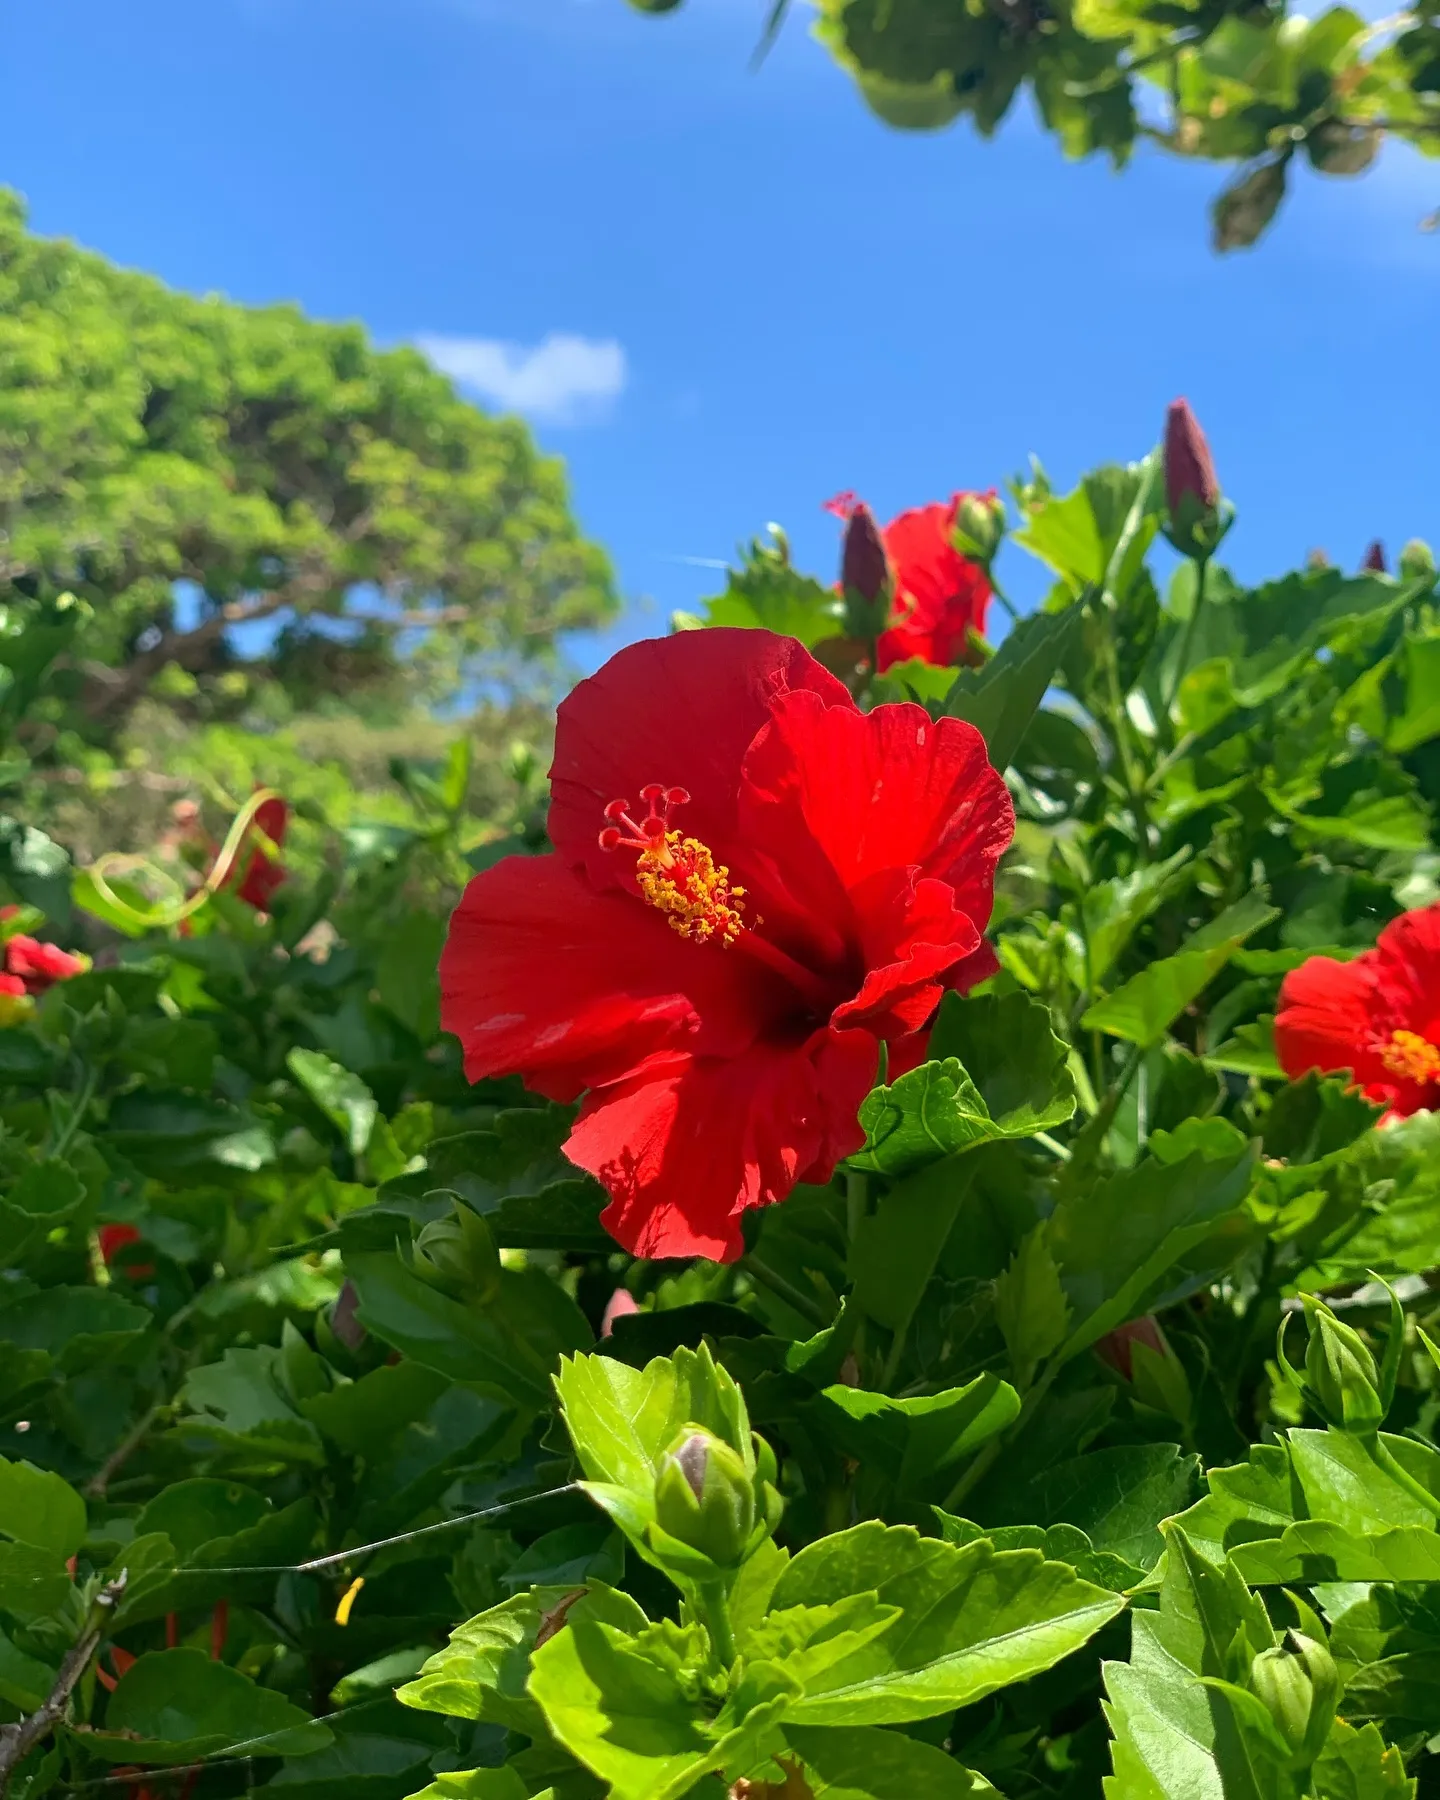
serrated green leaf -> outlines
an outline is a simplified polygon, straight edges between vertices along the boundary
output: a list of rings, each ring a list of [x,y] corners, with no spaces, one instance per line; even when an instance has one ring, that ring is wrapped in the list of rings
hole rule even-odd
[[[936,1716],[1043,1670],[1084,1643],[1123,1605],[1117,1596],[1079,1580],[1070,1568],[1027,1551],[997,1553],[984,1541],[960,1548],[921,1538],[910,1528],[868,1523],[811,1544],[794,1557],[776,1584],[772,1606],[831,1605],[853,1593],[872,1592],[902,1613],[896,1623],[854,1655],[824,1672],[791,1707],[787,1718],[801,1724],[886,1724]]]
[[[1011,1262],[995,1283],[995,1316],[1021,1387],[1027,1386],[1036,1366],[1064,1343],[1070,1316],[1070,1307],[1042,1224],[1026,1235]]]
[[[962,1387],[930,1395],[899,1399],[842,1385],[829,1386],[807,1410],[843,1452],[894,1483],[897,1493],[922,1500],[943,1498],[963,1463],[976,1449],[1014,1421],[1019,1412],[1019,1397],[1010,1385],[988,1372]]]
[[[285,1063],[295,1079],[344,1138],[353,1156],[363,1154],[378,1114],[378,1106],[372,1093],[360,1077],[319,1052],[297,1047],[289,1052]]]
[[[1015,760],[1027,731],[1056,675],[1078,636],[1081,614],[1078,607],[1059,612],[1037,612],[1015,621],[997,653],[977,671],[962,670],[944,699],[943,714],[968,721],[982,732],[992,765],[1003,773]]]
[[[1147,967],[1113,994],[1091,1006],[1080,1021],[1084,1029],[1103,1031],[1149,1049],[1159,1042],[1175,1019],[1190,1005],[1252,934],[1280,915],[1257,895],[1251,895],[1227,909],[1208,925],[1192,934],[1180,951]]]
[[[792,1725],[784,1728],[785,1737],[804,1763],[809,1786],[816,1800],[968,1800],[981,1800],[990,1784],[974,1780],[969,1770],[939,1749],[896,1732],[871,1727],[822,1729]]]

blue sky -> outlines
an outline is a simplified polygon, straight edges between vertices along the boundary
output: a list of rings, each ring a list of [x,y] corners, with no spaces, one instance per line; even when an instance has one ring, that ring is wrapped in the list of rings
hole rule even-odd
[[[567,457],[580,519],[613,553],[628,609],[618,632],[574,647],[584,665],[714,589],[718,560],[774,518],[789,529],[798,562],[829,576],[838,529],[820,505],[840,488],[864,493],[883,515],[963,487],[996,485],[1037,452],[1060,484],[1095,462],[1144,453],[1173,395],[1187,393],[1210,433],[1224,485],[1240,509],[1229,558],[1250,579],[1294,565],[1313,546],[1354,564],[1370,538],[1440,537],[1433,352],[1440,335],[1440,242],[1416,224],[1440,199],[1440,168],[1392,147],[1361,180],[1306,179],[1259,250],[1218,260],[1208,249],[1205,205],[1221,174],[1146,153],[1118,177],[1104,163],[1071,164],[1021,115],[988,145],[965,129],[902,136],[877,123],[808,32],[802,4],[762,72],[748,72],[762,0],[692,0],[679,15],[646,19],[618,0],[79,0],[10,1],[3,11],[10,77],[4,179],[29,196],[35,229],[68,236],[182,287],[253,301],[295,299],[318,316],[362,318],[382,343],[421,339],[476,388],[530,412],[543,445]],[[1022,594],[1038,590],[1014,551],[1002,567]]]

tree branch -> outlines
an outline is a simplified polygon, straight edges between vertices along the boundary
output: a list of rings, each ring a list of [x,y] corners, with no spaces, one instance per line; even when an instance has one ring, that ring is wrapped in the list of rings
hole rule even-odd
[[[12,1775],[19,1764],[65,1714],[72,1695],[96,1651],[115,1607],[124,1593],[129,1575],[124,1571],[100,1589],[93,1602],[82,1631],[61,1664],[50,1694],[36,1711],[16,1722],[0,1724],[0,1800],[4,1800]]]

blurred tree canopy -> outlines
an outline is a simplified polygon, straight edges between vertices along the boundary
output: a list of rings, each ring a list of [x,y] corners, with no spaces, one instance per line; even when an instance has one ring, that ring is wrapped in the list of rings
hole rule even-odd
[[[893,126],[934,130],[967,116],[983,136],[992,135],[1027,86],[1040,118],[1071,158],[1104,151],[1119,166],[1142,140],[1187,157],[1242,165],[1212,207],[1213,242],[1220,251],[1252,245],[1273,220],[1299,160],[1326,175],[1355,175],[1370,167],[1388,134],[1431,156],[1440,155],[1440,3],[1424,0],[1372,23],[1347,6],[1333,6],[1312,19],[1268,0],[816,0],[815,34],[853,76],[871,109]],[[766,0],[768,43],[790,10],[790,0]],[[673,13],[683,0],[630,0],[643,13]]]
[[[392,709],[455,700],[483,681],[492,695],[553,658],[556,633],[605,621],[618,607],[607,558],[574,523],[561,461],[541,456],[521,421],[483,416],[413,349],[375,350],[360,325],[314,323],[293,306],[243,307],[217,297],[193,298],[75,247],[29,234],[21,199],[0,189],[0,579],[21,608],[69,589],[90,609],[31,757],[114,745],[141,703],[166,705],[198,720],[246,720],[259,702],[284,716],[343,694],[348,706],[376,698]]]

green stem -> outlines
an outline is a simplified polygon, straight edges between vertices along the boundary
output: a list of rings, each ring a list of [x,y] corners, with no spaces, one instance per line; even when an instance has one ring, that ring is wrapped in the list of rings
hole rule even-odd
[[[727,1590],[722,1584],[701,1586],[697,1592],[709,1639],[713,1659],[719,1671],[728,1672],[736,1660],[736,1646],[729,1611]]]
[[[1014,1422],[1008,1430],[991,1439],[962,1473],[943,1502],[943,1511],[953,1513],[986,1476],[1009,1444],[1028,1424],[1052,1385],[1064,1364],[1056,1357],[1029,1390]]]
[[[77,1132],[93,1099],[98,1080],[98,1072],[92,1067],[88,1067],[74,1099],[71,1114],[47,1154],[46,1160],[58,1159],[64,1155]]]
[[[818,1328],[823,1329],[831,1322],[818,1303],[780,1273],[751,1252],[745,1257],[742,1267],[753,1277],[791,1308]]]
[[[908,1332],[908,1317],[894,1333],[882,1376],[882,1389],[888,1393],[891,1389],[898,1372]]]
[[[859,1228],[866,1215],[868,1198],[868,1188],[867,1177],[863,1172],[849,1171],[846,1176],[847,1233],[850,1244],[854,1245]]]
[[[1206,596],[1206,577],[1209,558],[1205,556],[1196,559],[1197,584],[1194,602],[1182,636],[1180,651],[1164,705],[1165,714],[1168,720],[1175,703],[1189,660],[1195,634]]]

